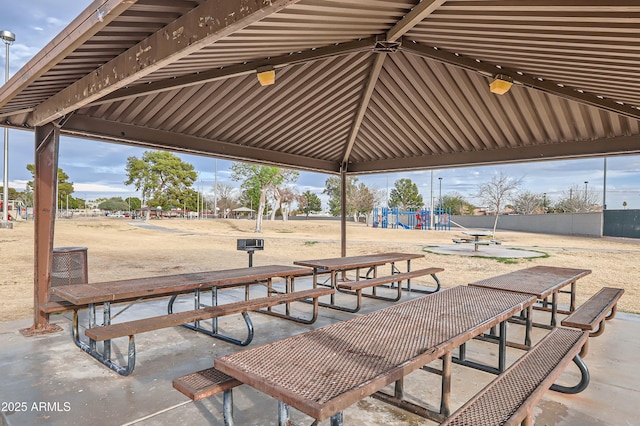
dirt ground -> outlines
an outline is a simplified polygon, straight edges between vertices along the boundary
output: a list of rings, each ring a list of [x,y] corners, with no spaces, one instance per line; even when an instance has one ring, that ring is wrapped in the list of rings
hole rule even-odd
[[[313,220],[265,221],[261,235],[253,233],[255,222],[245,219],[192,220],[170,219],[145,221],[102,217],[94,218],[60,219],[56,222],[54,247],[82,246],[88,248],[89,282],[240,267],[248,266],[248,254],[236,250],[236,239],[241,238],[264,238],[265,250],[254,254],[254,265],[289,264],[297,260],[340,256],[340,222],[332,220]],[[462,235],[459,230],[443,231],[426,231],[370,228],[363,224],[347,223],[347,256],[390,251],[425,253],[425,258],[412,262],[413,269],[431,266],[441,267],[446,270],[438,275],[444,287],[451,287],[535,265],[544,265],[591,269],[593,273],[578,281],[578,303],[581,303],[603,286],[623,287],[626,291],[618,306],[623,312],[640,313],[640,241],[603,238],[574,237],[498,231],[496,235],[504,247],[539,251],[543,257],[506,262],[490,258],[432,254],[427,251],[430,246],[452,243],[451,239]],[[0,275],[0,321],[31,317],[33,313],[33,222],[14,222],[14,229],[0,229],[0,257],[2,264]]]

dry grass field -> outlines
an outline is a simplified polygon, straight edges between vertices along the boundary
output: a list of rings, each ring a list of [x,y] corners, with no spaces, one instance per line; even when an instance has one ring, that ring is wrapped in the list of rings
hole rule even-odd
[[[255,253],[253,265],[290,264],[295,260],[340,256],[340,222],[331,220],[265,221],[262,234],[254,234],[254,222],[246,219],[193,220],[171,219],[145,221],[103,217],[95,218],[60,219],[56,222],[54,247],[80,246],[88,248],[89,278],[90,282],[248,266],[248,254],[236,250],[236,238],[264,238],[266,250]],[[362,224],[349,223],[347,227],[347,256],[390,251],[425,253],[425,258],[412,262],[412,268],[436,266],[446,269],[439,276],[445,288],[531,266],[544,265],[591,269],[592,273],[578,282],[578,303],[582,302],[603,286],[623,287],[626,291],[618,306],[622,312],[640,313],[640,241],[630,240],[558,236],[498,231],[496,238],[502,240],[502,248],[520,248],[542,252],[545,257],[507,261],[489,258],[434,254],[424,251],[432,245],[452,244],[451,238],[461,235],[459,231],[416,231],[392,229],[374,229]],[[31,317],[33,310],[33,222],[14,222],[14,229],[0,229],[0,254],[2,261],[0,280],[0,321]]]

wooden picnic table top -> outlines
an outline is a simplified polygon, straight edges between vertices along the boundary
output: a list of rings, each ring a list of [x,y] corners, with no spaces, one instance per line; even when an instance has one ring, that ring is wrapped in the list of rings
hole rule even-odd
[[[591,273],[591,270],[546,266],[537,266],[528,268],[485,279],[470,283],[470,286],[489,288],[535,295],[539,299],[543,299],[567,285]]]
[[[331,271],[337,270],[352,269],[360,267],[372,267],[394,262],[405,261],[424,257],[423,254],[392,252],[389,253],[384,253],[365,255],[309,260],[296,261],[292,262],[296,265],[309,267]]]
[[[311,272],[308,268],[280,265],[268,265],[224,270],[197,272],[120,280],[114,281],[53,287],[52,293],[76,305],[85,305],[91,303],[114,302],[178,294],[201,289],[230,287],[279,277],[294,277],[300,275],[306,275]]]
[[[448,289],[335,324],[247,350],[216,358],[214,364],[217,369],[321,421],[326,419],[441,356],[483,332],[518,313],[535,302],[535,296],[464,286]]]

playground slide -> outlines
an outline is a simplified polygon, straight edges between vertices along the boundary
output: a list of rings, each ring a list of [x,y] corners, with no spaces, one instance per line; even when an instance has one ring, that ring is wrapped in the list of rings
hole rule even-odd
[[[398,221],[397,224],[398,226],[403,228],[404,229],[411,229],[411,227],[403,223]]]

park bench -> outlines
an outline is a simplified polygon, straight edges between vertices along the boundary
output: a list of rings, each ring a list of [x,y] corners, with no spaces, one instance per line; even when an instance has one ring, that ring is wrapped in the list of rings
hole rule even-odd
[[[80,345],[82,349],[89,353],[105,365],[122,375],[129,375],[135,367],[135,334],[206,320],[239,313],[243,315],[248,327],[248,337],[239,344],[248,345],[253,337],[253,327],[247,314],[248,311],[254,311],[273,306],[309,299],[313,299],[313,312],[311,322],[317,318],[318,310],[318,298],[335,293],[333,289],[325,288],[317,288],[242,301],[153,317],[85,329],[85,335],[90,339],[91,345]],[[110,358],[110,349],[103,354],[95,351],[95,343],[100,341],[109,342],[114,338],[129,336],[126,366],[117,365]],[[220,336],[215,332],[210,332],[209,336],[222,338],[229,341],[228,336]],[[78,321],[75,315],[73,321]]]
[[[444,268],[433,267],[423,269],[393,274],[374,278],[364,279],[360,279],[353,281],[338,281],[337,288],[342,291],[355,292],[358,299],[357,305],[360,306],[362,296],[368,297],[372,297],[389,301],[396,301],[400,300],[402,293],[402,289],[401,281],[424,276],[431,275],[437,283],[437,287],[436,292],[440,287],[440,283],[435,274],[444,271]],[[397,295],[393,298],[379,296],[375,295],[375,287],[386,285],[398,282],[397,289]],[[374,294],[365,294],[361,291],[366,288],[373,288]]]
[[[570,315],[563,319],[561,323],[563,326],[581,329],[581,330],[590,331],[589,335],[592,337],[598,336],[604,332],[605,324],[605,320],[613,319],[617,311],[617,303],[624,292],[624,289],[609,287],[604,287],[583,304],[574,310]],[[593,331],[597,324],[599,329]]]
[[[578,393],[585,389],[589,382],[589,374],[586,366],[578,354],[588,338],[588,334],[582,331],[564,328],[556,328],[544,337],[540,342],[527,352],[503,373],[498,376],[481,391],[441,424],[443,425],[458,426],[484,425],[482,426],[502,425],[533,424],[533,410],[545,392],[549,389],[565,393]],[[576,386],[568,387],[553,384],[572,360],[581,370],[581,380]]]
[[[243,383],[221,372],[215,368],[211,367],[194,373],[191,373],[173,380],[173,387],[194,401],[196,401],[213,396],[223,391],[223,410],[224,422],[226,426],[233,426],[233,398],[232,389]]]

